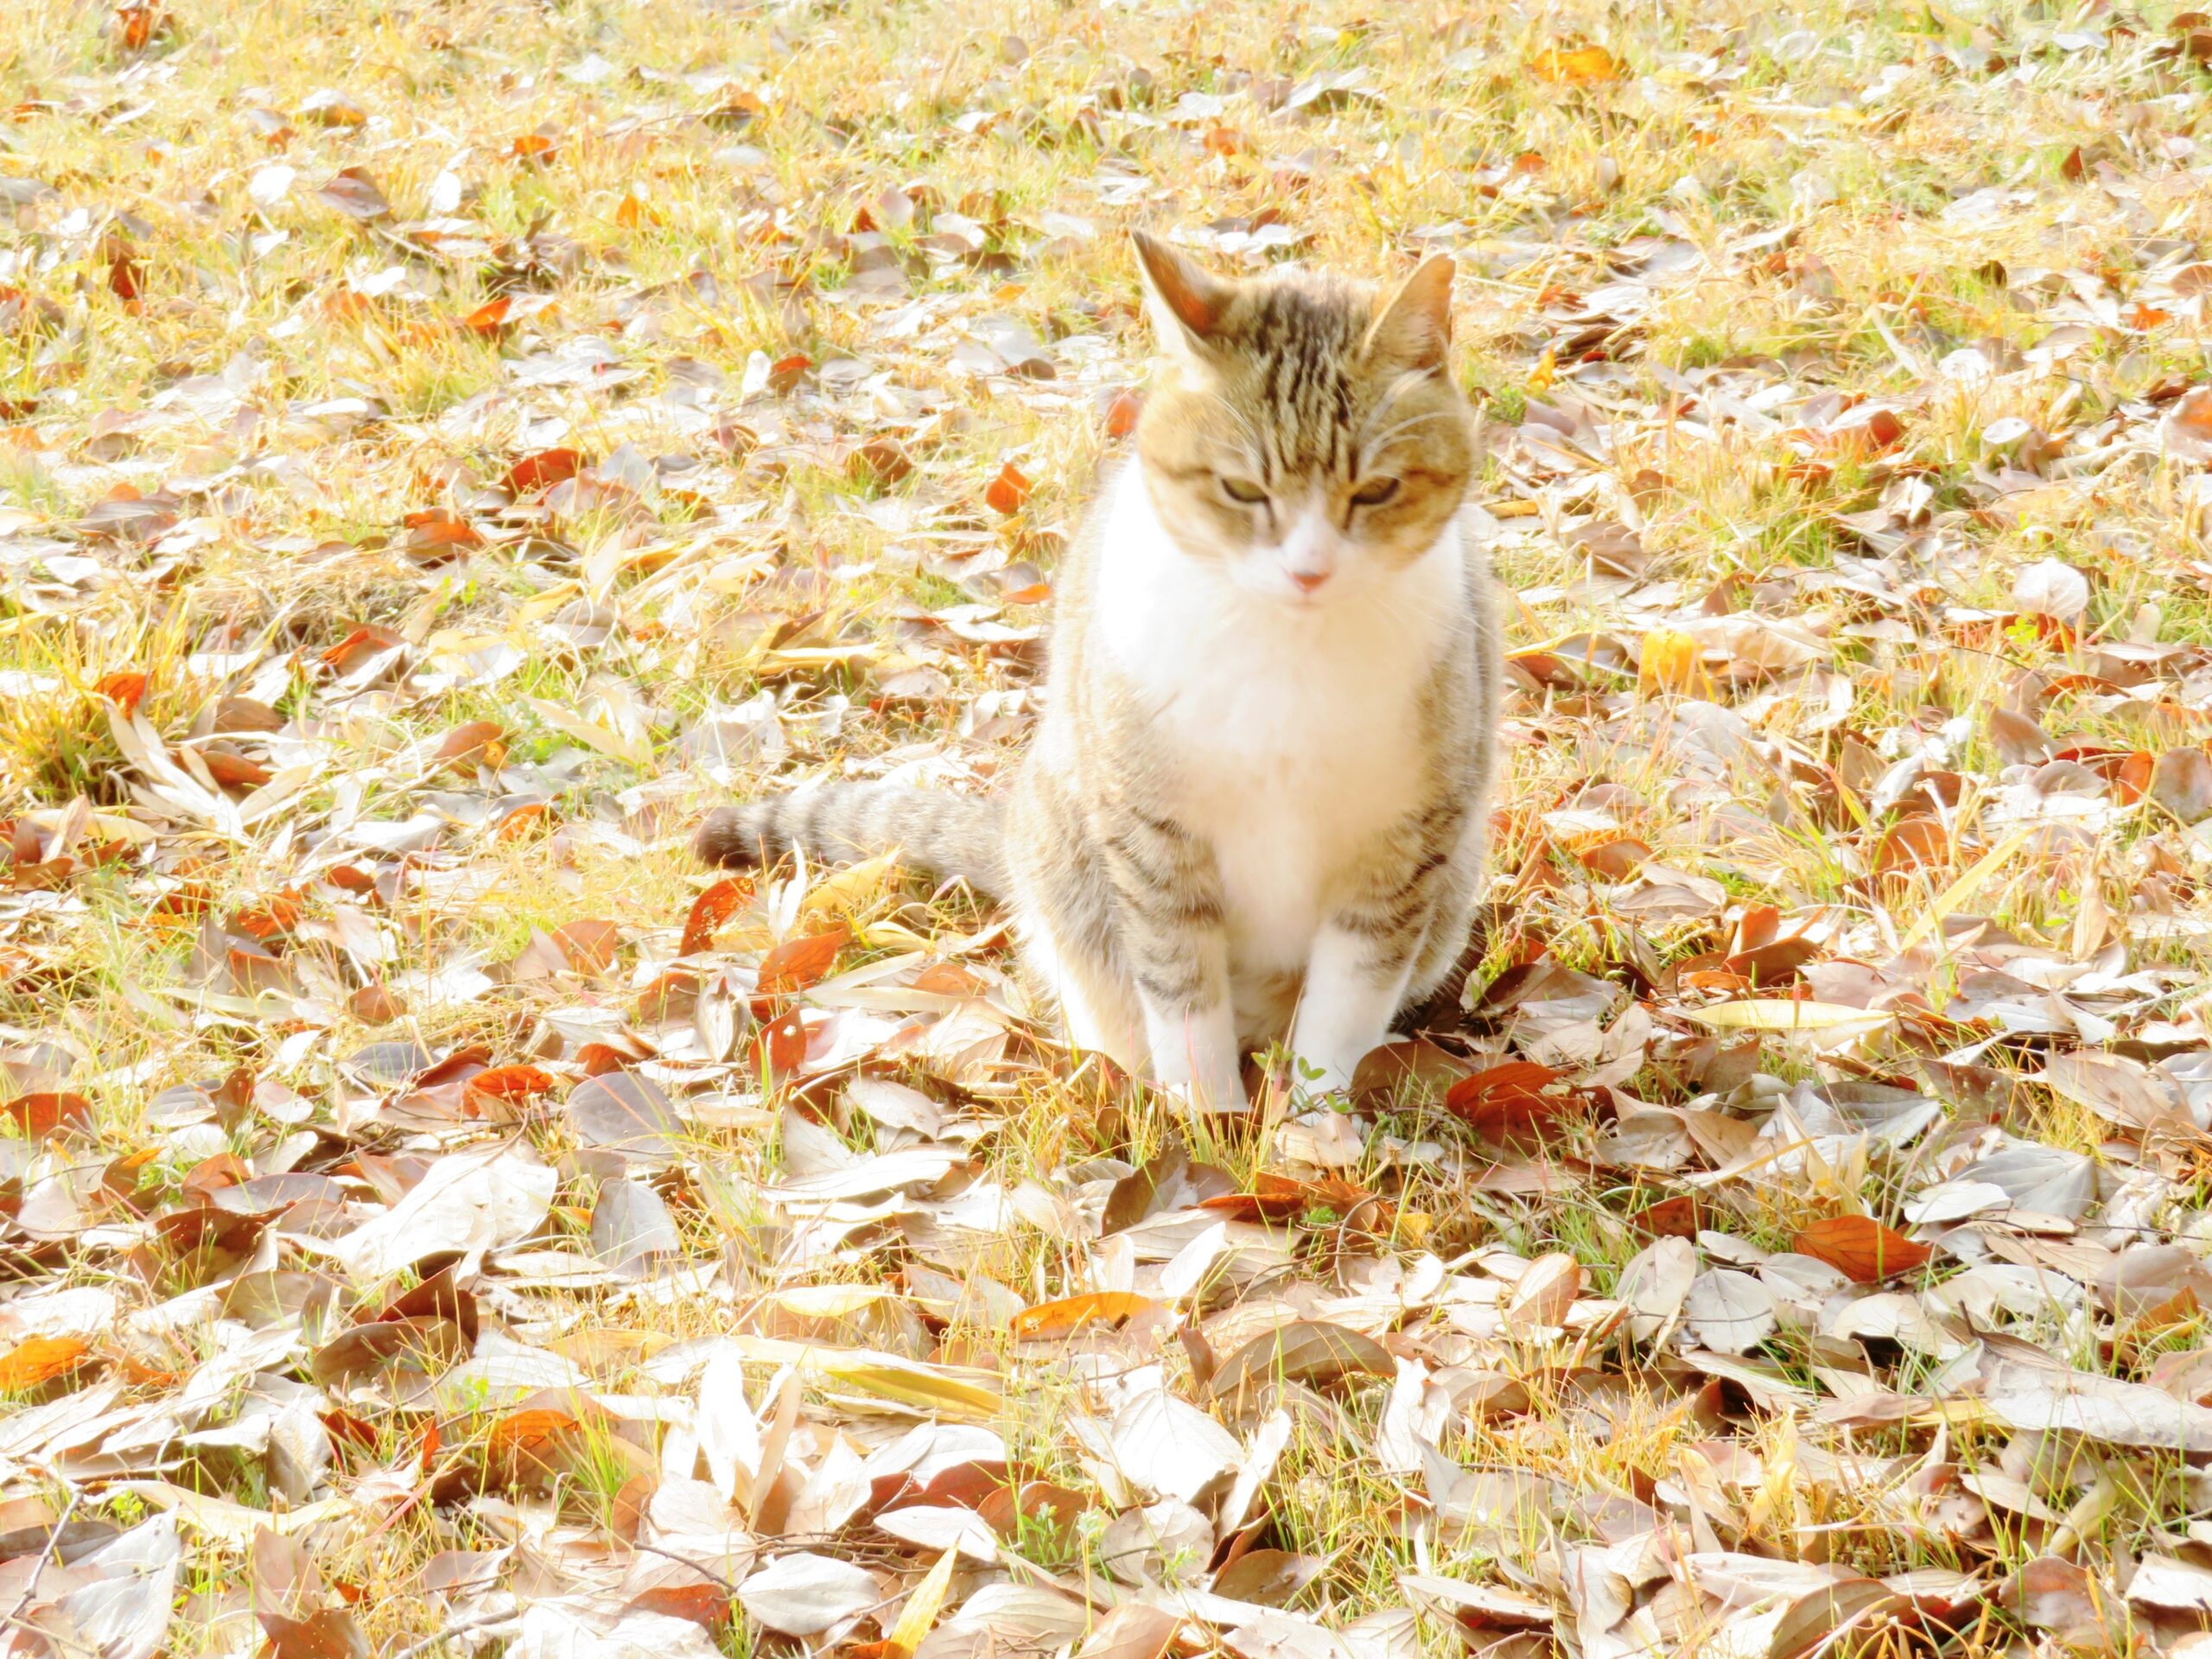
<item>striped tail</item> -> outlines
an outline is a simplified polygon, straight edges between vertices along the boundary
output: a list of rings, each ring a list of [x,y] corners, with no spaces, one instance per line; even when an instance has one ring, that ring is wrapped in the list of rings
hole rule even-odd
[[[703,821],[694,842],[698,855],[709,864],[741,869],[767,867],[795,849],[823,863],[848,861],[899,849],[904,862],[938,880],[961,880],[983,897],[1004,898],[1008,884],[1002,844],[1002,815],[999,801],[950,792],[877,784],[843,783],[716,810]]]

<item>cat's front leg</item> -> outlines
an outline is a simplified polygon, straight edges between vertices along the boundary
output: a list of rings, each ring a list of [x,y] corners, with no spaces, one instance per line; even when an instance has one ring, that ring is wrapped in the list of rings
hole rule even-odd
[[[1319,929],[1309,953],[1306,976],[1290,1044],[1301,1082],[1319,1093],[1348,1088],[1361,1058],[1386,1041],[1433,931],[1464,880],[1463,868],[1471,844],[1465,837],[1465,793],[1447,790],[1418,810],[1408,814],[1367,850],[1361,876]]]
[[[1135,984],[1153,1078],[1198,1109],[1236,1110],[1247,1104],[1240,1071],[1241,1055],[1231,997],[1227,939],[1218,874],[1210,848],[1158,815],[1125,811],[1102,838],[1103,872],[1116,898],[1116,951]]]
[[[1378,939],[1357,926],[1334,918],[1323,926],[1313,946],[1291,1039],[1295,1083],[1316,1093],[1334,1093],[1348,1088],[1361,1058],[1389,1039],[1391,1022],[1404,999],[1422,936]]]
[[[1162,903],[1146,906],[1130,917],[1124,940],[1144,1020],[1153,1079],[1198,1110],[1238,1110],[1247,1104],[1240,1071],[1241,1056],[1230,993],[1226,937],[1217,917]]]
[[[1156,1081],[1197,1110],[1239,1110],[1247,1103],[1241,1073],[1239,1045],[1224,977],[1222,994],[1202,1004],[1139,988],[1146,1023],[1152,1071]]]

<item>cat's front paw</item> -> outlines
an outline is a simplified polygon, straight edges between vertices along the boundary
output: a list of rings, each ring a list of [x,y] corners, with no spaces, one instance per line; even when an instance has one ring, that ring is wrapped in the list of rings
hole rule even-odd
[[[1160,1089],[1185,1115],[1242,1114],[1249,1110],[1249,1100],[1240,1074],[1231,1072],[1206,1078],[1195,1077],[1161,1084]]]

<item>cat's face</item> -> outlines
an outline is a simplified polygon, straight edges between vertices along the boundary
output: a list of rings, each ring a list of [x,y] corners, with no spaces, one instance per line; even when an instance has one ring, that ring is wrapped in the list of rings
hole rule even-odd
[[[1216,278],[1141,232],[1135,240],[1164,362],[1139,424],[1139,452],[1151,497],[1168,532],[1189,556],[1218,563],[1238,586],[1302,610],[1337,602],[1418,558],[1434,543],[1465,494],[1473,458],[1470,412],[1447,372],[1452,261],[1433,256],[1392,296],[1330,276],[1288,274],[1236,283]]]

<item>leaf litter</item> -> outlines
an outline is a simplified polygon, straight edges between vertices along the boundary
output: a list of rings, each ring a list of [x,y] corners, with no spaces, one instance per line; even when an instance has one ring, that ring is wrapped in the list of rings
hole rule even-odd
[[[0,1600],[10,1653],[625,1655],[806,1650],[1274,1656],[2184,1652],[2212,1645],[2209,864],[2212,391],[2200,351],[2212,256],[2196,121],[2212,37],[2199,13],[1698,5],[1666,23],[1582,7],[1322,28],[1257,7],[1044,16],[667,4],[590,16],[482,1],[382,15],[133,4],[19,35],[0,173]],[[1239,269],[1311,257],[1369,271],[1448,250],[1485,458],[1470,515],[1513,599],[1495,880],[1465,976],[1325,1108],[1268,1093],[1248,1121],[1188,1125],[1126,1079],[1069,1057],[1014,974],[1001,919],[877,861],[715,881],[687,861],[688,829],[717,799],[849,775],[988,789],[1033,721],[1054,562],[1096,469],[1127,451],[1146,350],[1119,232],[1142,223]]]

